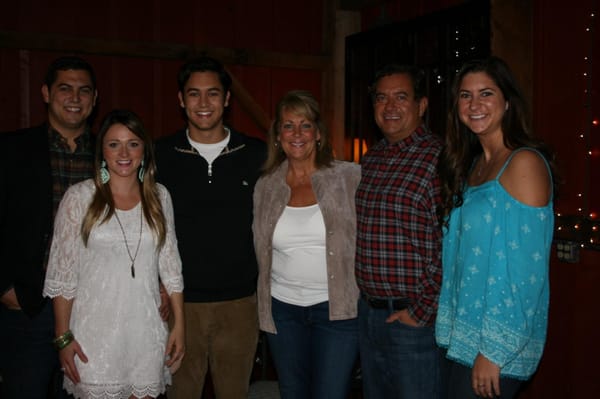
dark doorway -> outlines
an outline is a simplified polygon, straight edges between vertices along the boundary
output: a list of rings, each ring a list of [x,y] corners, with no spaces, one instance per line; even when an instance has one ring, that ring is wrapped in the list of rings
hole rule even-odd
[[[354,158],[351,154],[363,153],[356,146],[362,143],[370,146],[381,138],[380,134],[374,122],[371,103],[368,93],[368,88],[376,71],[386,64],[390,63],[419,65],[425,70],[429,97],[429,107],[425,117],[428,125],[434,133],[443,135],[445,131],[450,90],[454,75],[466,60],[490,56],[490,6],[488,0],[479,0],[411,20],[391,24],[372,30],[359,33],[346,38],[346,111],[345,118],[346,136],[351,142],[351,151],[345,158],[350,159]]]

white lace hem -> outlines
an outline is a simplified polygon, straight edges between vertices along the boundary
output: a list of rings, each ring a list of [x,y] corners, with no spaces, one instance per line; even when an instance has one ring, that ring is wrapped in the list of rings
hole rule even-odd
[[[81,398],[86,399],[90,398],[97,399],[127,399],[132,395],[137,398],[142,398],[148,396],[155,398],[166,391],[164,383],[156,383],[144,386],[128,385],[120,384],[110,385],[102,384],[104,385],[89,384],[81,382],[75,386],[67,377],[64,381],[64,387],[66,391],[77,399]]]
[[[183,278],[179,276],[174,278],[173,278],[163,281],[162,282],[166,289],[168,294],[170,295],[175,292],[179,293],[183,293],[184,287]]]
[[[46,297],[54,298],[58,296],[61,296],[68,300],[75,298],[77,291],[77,286],[69,287],[65,286],[65,282],[59,281],[46,279],[43,294]]]

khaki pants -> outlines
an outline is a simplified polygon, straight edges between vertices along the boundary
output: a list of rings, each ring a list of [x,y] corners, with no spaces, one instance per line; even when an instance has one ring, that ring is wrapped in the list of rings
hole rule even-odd
[[[217,399],[245,399],[248,394],[248,388],[254,361],[258,338],[258,324],[256,295],[244,298],[228,301],[204,303],[184,303],[186,330],[186,353],[180,368],[173,377],[173,382],[167,393],[169,399],[201,399],[205,378],[209,365],[214,388]]]

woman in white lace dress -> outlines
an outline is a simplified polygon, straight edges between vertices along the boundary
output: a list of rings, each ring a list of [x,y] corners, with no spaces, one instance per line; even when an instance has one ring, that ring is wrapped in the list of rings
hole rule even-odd
[[[58,209],[44,290],[44,295],[52,297],[56,320],[56,345],[65,375],[64,388],[77,398],[155,398],[165,391],[165,385],[171,382],[170,369],[179,364],[184,354],[183,285],[181,266],[174,230],[172,203],[168,191],[154,180],[155,165],[151,141],[138,117],[130,111],[116,110],[106,116],[99,131],[96,152],[96,177],[72,186],[66,193]],[[169,294],[174,322],[171,333],[159,313],[159,277]]]

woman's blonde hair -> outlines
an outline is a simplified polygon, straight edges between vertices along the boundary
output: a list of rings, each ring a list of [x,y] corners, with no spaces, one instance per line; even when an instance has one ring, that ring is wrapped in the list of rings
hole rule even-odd
[[[81,228],[82,239],[87,247],[91,230],[97,222],[101,224],[109,220],[115,212],[115,207],[110,185],[102,183],[100,172],[101,164],[103,160],[103,141],[108,129],[117,124],[121,124],[142,140],[144,148],[143,166],[144,170],[143,181],[139,185],[143,214],[148,224],[155,235],[159,248],[164,244],[166,232],[166,224],[155,180],[156,166],[154,157],[153,144],[140,119],[136,114],[128,110],[113,110],[106,115],[102,123],[96,139],[95,171],[94,182],[96,190],[91,203],[84,218]]]
[[[267,174],[272,173],[286,158],[285,154],[278,143],[277,139],[280,133],[280,129],[282,121],[283,112],[287,111],[301,116],[309,120],[315,124],[320,134],[320,138],[318,142],[315,164],[317,168],[330,167],[334,158],[327,128],[321,117],[318,102],[310,92],[301,90],[294,90],[285,94],[276,106],[275,116],[267,135],[268,150],[267,159],[263,167],[264,172]]]

